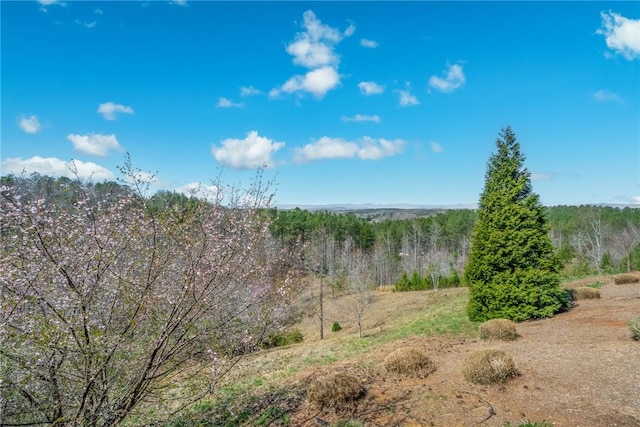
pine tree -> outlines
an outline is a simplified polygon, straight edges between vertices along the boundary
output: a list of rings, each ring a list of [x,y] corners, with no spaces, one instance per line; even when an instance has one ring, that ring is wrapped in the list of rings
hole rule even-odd
[[[473,236],[471,252],[465,271],[465,278],[470,290],[470,299],[467,309],[470,319],[474,321],[483,321],[494,318],[504,318],[519,321],[535,318],[549,317],[569,306],[567,292],[559,287],[559,274],[560,264],[554,253],[548,233],[545,208],[541,204],[538,196],[532,190],[529,171],[524,166],[525,157],[520,150],[520,145],[510,127],[505,127],[496,142],[497,152],[491,156],[488,162],[484,189],[480,197],[478,217]]]

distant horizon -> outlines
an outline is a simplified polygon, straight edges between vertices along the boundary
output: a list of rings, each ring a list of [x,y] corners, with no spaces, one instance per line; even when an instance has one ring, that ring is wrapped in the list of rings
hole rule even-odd
[[[250,183],[257,166],[265,165],[264,178],[276,180],[276,205],[476,206],[484,184],[486,165],[501,129],[511,125],[526,158],[524,166],[531,172],[533,189],[544,205],[640,205],[640,10],[635,2],[227,2],[177,0],[134,2],[40,0],[2,3],[1,23],[0,174],[34,172],[54,176],[70,176],[67,165],[73,158],[81,178],[116,180],[126,152],[145,177],[153,175],[152,189],[187,193],[196,186],[211,187],[210,179],[222,173],[224,183]]]

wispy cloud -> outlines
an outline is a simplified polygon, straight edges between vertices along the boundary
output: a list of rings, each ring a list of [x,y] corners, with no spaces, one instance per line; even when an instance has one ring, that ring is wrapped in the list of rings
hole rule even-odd
[[[240,89],[240,96],[242,97],[246,97],[258,95],[262,93],[261,91],[257,89],[252,86],[242,86]]]
[[[117,113],[131,114],[135,113],[132,107],[120,104],[116,104],[112,102],[107,102],[99,105],[97,112],[102,115],[107,120],[117,120]]]
[[[429,80],[429,86],[435,89],[446,93],[451,92],[459,88],[464,84],[466,79],[461,65],[455,64],[453,65],[448,65],[448,68],[443,72],[444,78],[436,76],[431,76]]]
[[[375,41],[363,38],[360,41],[360,45],[367,48],[374,48],[378,47],[378,43]]]
[[[444,150],[441,145],[436,142],[431,142],[430,145],[431,151],[435,153],[442,153]]]
[[[98,8],[97,7],[94,11],[95,14],[103,15],[104,13],[102,9]]]
[[[213,185],[208,185],[201,182],[192,182],[179,187],[174,190],[176,193],[180,193],[191,197],[195,197],[207,200],[212,202],[216,201],[221,193],[221,189],[217,186]]]
[[[85,135],[69,134],[67,138],[74,146],[75,150],[84,154],[96,156],[107,156],[109,149],[120,149],[121,147],[114,134],[107,135],[103,134],[93,134]]]
[[[79,178],[86,179],[91,178],[95,180],[109,180],[114,178],[113,173],[107,169],[101,166],[91,162],[84,162],[77,160],[73,160],[66,162],[54,157],[44,158],[39,156],[35,156],[27,159],[17,158],[8,158],[2,161],[2,167],[3,173],[10,173],[18,175],[23,173],[38,173],[43,175],[56,176],[63,176],[71,178],[75,178],[74,169]]]
[[[312,70],[303,75],[295,75],[286,81],[282,86],[272,89],[268,95],[272,98],[278,97],[282,93],[301,93],[308,92],[313,94],[318,99],[324,97],[328,91],[338,86],[340,82],[340,76],[338,69],[340,58],[335,51],[335,47],[343,38],[354,34],[355,28],[352,23],[344,32],[324,24],[318,19],[313,11],[309,10],[303,13],[302,27],[305,31],[298,33],[293,41],[286,47],[286,51],[293,57],[293,63]]]
[[[640,204],[640,195],[638,196],[633,196],[632,198],[632,202],[635,204]]]
[[[270,98],[278,97],[282,92],[291,94],[301,91],[307,92],[313,94],[316,98],[320,99],[324,97],[328,91],[339,85],[340,81],[340,76],[334,67],[326,66],[308,72],[304,75],[296,75],[292,77],[279,88],[273,89],[269,94]]]
[[[379,123],[381,120],[380,116],[376,115],[365,115],[357,114],[353,116],[343,116],[342,115],[341,120],[345,122],[365,122],[370,121],[374,122]]]
[[[187,0],[172,0],[170,3],[180,6],[186,6],[187,4]]]
[[[23,115],[18,118],[18,126],[26,133],[32,134],[36,133],[40,130],[41,126],[39,121],[35,115],[27,117]]]
[[[38,9],[42,12],[46,12],[45,13],[48,11],[47,7],[55,5],[63,7],[66,7],[67,3],[59,0],[37,0],[37,2],[42,6]]]
[[[543,172],[541,173],[531,173],[531,179],[535,181],[545,181],[552,180],[554,177],[554,173],[550,172]]]
[[[96,25],[96,21],[89,22],[85,21],[80,21],[80,19],[76,19],[74,22],[75,24],[83,26],[86,28],[94,28]]]
[[[611,102],[624,103],[623,99],[617,94],[613,92],[606,90],[597,90],[593,95],[594,100],[598,102]]]
[[[600,13],[602,20],[601,26],[596,32],[605,36],[606,44],[608,48],[621,55],[628,60],[632,60],[640,56],[640,19],[636,20],[627,18],[617,13],[604,11]]]
[[[216,107],[221,108],[225,108],[240,107],[244,104],[240,103],[235,103],[227,98],[223,97],[220,97]]]
[[[364,160],[377,160],[386,157],[392,156],[402,152],[404,145],[404,141],[400,139],[391,140],[383,139],[375,139],[367,136],[355,141],[350,141],[340,138],[333,138],[325,136],[318,140],[296,149],[294,153],[294,160],[297,164],[316,160],[329,159],[352,158],[358,158]]]
[[[396,90],[395,92],[399,94],[399,105],[404,107],[409,106],[418,105],[419,103],[418,99],[407,90]]]
[[[260,136],[257,131],[250,131],[245,139],[226,139],[221,142],[220,146],[212,145],[212,153],[217,162],[223,165],[238,169],[249,169],[262,166],[272,167],[274,164],[271,156],[284,146],[285,142],[276,142],[268,138]]]
[[[361,94],[366,95],[371,95],[380,94],[384,92],[386,86],[380,85],[373,81],[361,81],[358,85]]]

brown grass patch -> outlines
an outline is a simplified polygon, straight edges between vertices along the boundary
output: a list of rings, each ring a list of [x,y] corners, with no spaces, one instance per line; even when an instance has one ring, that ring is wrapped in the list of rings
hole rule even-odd
[[[629,327],[631,331],[632,335],[632,338],[638,341],[640,341],[640,317],[637,317],[629,322]]]
[[[484,323],[479,326],[479,331],[481,339],[493,339],[509,341],[516,340],[518,336],[516,329],[516,325],[513,321],[506,319],[493,319]]]
[[[614,283],[617,285],[625,284],[636,283],[640,282],[640,275],[636,274],[629,273],[625,274],[619,274],[614,276]]]
[[[569,289],[570,294],[574,300],[597,299],[601,297],[601,294],[599,289],[588,287],[579,287],[577,288]]]
[[[467,358],[463,367],[463,376],[468,381],[477,384],[482,384],[503,383],[510,379],[519,375],[519,372],[516,367],[513,358],[502,350],[480,350],[473,353]]]
[[[320,408],[331,408],[338,410],[345,408],[350,403],[363,397],[365,393],[365,391],[358,377],[352,374],[344,372],[338,372],[316,378],[310,385],[307,391],[307,400],[313,405]]]
[[[436,366],[429,357],[426,352],[418,348],[409,347],[405,348],[399,348],[390,353],[384,360],[384,364],[385,368],[388,372],[410,377],[424,378],[436,370]]]

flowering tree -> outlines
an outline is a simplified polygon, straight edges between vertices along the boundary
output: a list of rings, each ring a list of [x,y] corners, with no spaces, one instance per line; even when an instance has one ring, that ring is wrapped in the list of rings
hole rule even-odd
[[[199,388],[188,393],[188,400],[199,398],[230,365],[222,364],[258,346],[263,336],[286,314],[285,307],[292,290],[290,271],[292,255],[275,248],[261,210],[271,201],[260,175],[246,191],[218,190],[208,202],[202,200],[187,207],[179,204],[160,210],[150,208],[141,177],[128,163],[122,170],[133,184],[128,187],[81,184],[68,185],[65,201],[50,195],[19,192],[19,185],[3,186],[0,190],[2,224],[0,231],[1,256],[0,267],[2,345],[0,349],[2,386],[0,416],[2,425],[35,424],[108,426],[118,424],[149,398],[161,404],[168,388],[193,376],[201,379],[205,364],[213,374]]]

